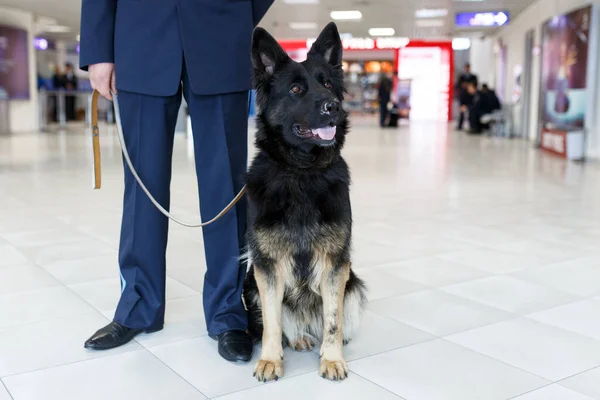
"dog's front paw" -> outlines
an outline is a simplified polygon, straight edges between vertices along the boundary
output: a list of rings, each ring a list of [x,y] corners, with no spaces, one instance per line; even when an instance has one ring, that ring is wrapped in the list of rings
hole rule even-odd
[[[329,360],[323,359],[320,364],[319,375],[323,378],[334,381],[340,381],[346,379],[348,376],[348,368],[346,362],[343,360]]]
[[[279,378],[283,377],[283,360],[273,361],[260,359],[257,364],[255,370],[254,375],[258,381],[262,382],[266,382],[274,380],[278,380]]]

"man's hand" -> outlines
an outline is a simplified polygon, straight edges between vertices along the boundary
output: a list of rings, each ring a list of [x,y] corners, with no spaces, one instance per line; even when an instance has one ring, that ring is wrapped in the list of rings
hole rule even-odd
[[[109,100],[112,100],[111,91],[117,94],[116,88],[114,67],[114,63],[97,63],[89,66],[89,75],[92,88],[96,90],[104,97]]]

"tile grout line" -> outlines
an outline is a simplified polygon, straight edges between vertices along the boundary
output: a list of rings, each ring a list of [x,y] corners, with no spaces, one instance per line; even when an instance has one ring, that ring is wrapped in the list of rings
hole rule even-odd
[[[142,345],[142,348],[154,358],[167,368],[177,376],[189,385],[195,390],[203,396],[208,399],[210,399],[209,397],[202,392],[194,385],[186,379],[180,374],[178,373],[161,359],[153,353],[147,348],[144,348]]]
[[[46,272],[61,285],[56,287],[63,287],[88,306],[97,314],[103,319],[108,320],[102,313],[102,312],[95,307],[67,285],[63,282],[55,277],[47,271],[45,269],[45,268],[34,261],[31,262],[35,265],[40,268]],[[102,358],[109,356],[113,356],[112,355],[99,355],[98,357],[94,357],[90,359],[79,360],[77,361],[45,368],[40,368],[33,371],[10,375],[11,376],[20,375],[26,373],[44,370],[47,369],[59,367],[65,365],[74,364],[80,362],[84,362],[90,360]],[[135,343],[142,348],[145,348],[137,342]],[[53,319],[49,319],[44,321],[51,321],[57,319],[55,318]],[[73,316],[84,315],[84,313],[81,313]],[[92,314],[90,310],[89,314]]]
[[[414,343],[401,346],[397,347],[387,350],[357,358],[350,360],[346,360],[348,364],[354,362],[366,359],[372,357],[378,356],[391,352],[423,344],[437,340],[441,339],[443,338],[432,335],[432,338]]]
[[[564,387],[560,382],[573,378],[577,376],[591,371],[596,369],[600,369],[600,365],[598,365],[594,367],[588,369],[569,376],[561,379],[555,382],[555,383],[560,385]]]
[[[48,367],[37,368],[32,370],[21,372],[16,373],[3,376],[0,379],[3,380],[7,378],[11,378],[29,374],[58,368],[75,364],[88,362],[96,360],[125,354],[137,351],[141,351],[143,348],[141,345],[140,348],[130,350],[117,353],[108,354],[101,356],[80,360],[73,361],[62,364],[59,364]],[[97,353],[101,354],[102,350]],[[108,353],[105,350],[104,353]]]
[[[516,395],[505,400],[513,400],[518,398],[519,397],[529,394],[556,384],[555,382],[551,382],[546,385],[536,388],[532,389],[522,393]]]
[[[424,331],[422,329],[408,323],[380,313],[372,309],[368,309],[368,311],[372,312],[379,316],[395,322],[403,324],[413,329],[415,329],[425,333],[426,334],[442,339],[449,336],[466,332],[472,330],[490,326],[499,323],[519,318],[524,318],[524,315],[518,314],[500,309],[475,301],[458,296],[448,293],[440,291],[440,292],[454,296],[462,300],[466,300],[475,304],[487,307],[510,314],[507,318],[505,318],[479,326],[469,328],[441,336]],[[399,297],[411,295],[414,293],[420,293],[418,292],[414,292],[403,295],[395,296]]]
[[[540,323],[591,339],[598,340],[598,339],[580,333],[556,326],[544,323],[529,317],[530,315],[551,310],[560,307],[565,306],[584,301],[595,301],[600,302],[600,300],[594,300],[599,296],[595,295],[588,297],[583,297],[566,292],[558,290],[560,292],[577,298],[564,303],[557,304],[546,308],[526,313],[518,313],[499,308],[485,303],[442,290],[443,287],[425,289],[420,291],[386,297],[368,302],[367,304],[411,295],[421,293],[425,291],[436,291],[448,295],[453,296],[461,300],[471,302],[477,305],[494,309],[511,315],[512,316],[497,321],[455,332],[442,336],[438,336],[423,330],[408,323],[383,314],[367,307],[367,310],[387,319],[406,325],[430,335],[436,336],[440,338],[444,338],[448,336],[458,334],[485,327],[513,319],[522,318],[527,319],[531,321]],[[541,286],[547,289],[555,290],[552,288]]]
[[[1,383],[3,388],[4,387],[10,398],[10,399],[14,400],[14,398],[6,385],[3,379],[4,378],[0,378],[0,385]]]
[[[205,334],[198,334],[200,335],[185,338],[179,339],[172,341],[145,346],[135,338],[132,340],[137,343],[142,347],[148,350],[155,348],[155,347],[167,345],[176,344],[183,342],[197,339],[205,337],[208,337],[208,333],[203,333]]]
[[[587,298],[574,295],[570,293],[557,290],[555,291],[577,298],[563,303],[555,304],[546,308],[524,313],[519,313],[500,308],[496,306],[489,305],[478,300],[474,300],[460,295],[440,290],[443,293],[454,296],[462,300],[466,300],[486,307],[491,308],[520,317],[525,318],[529,315],[554,309],[560,307],[587,300],[593,300],[593,298]],[[554,289],[539,285],[537,285],[545,289],[554,290]]]
[[[195,295],[202,295],[203,293],[204,292],[200,292],[187,284],[169,274],[168,269],[166,274],[168,278],[172,279],[178,283],[195,292],[196,292]],[[191,297],[189,296],[183,296],[186,297]],[[166,304],[166,299],[165,302]]]
[[[518,370],[525,373],[551,383],[557,383],[550,379],[543,377],[532,372],[521,368],[504,361],[495,358],[475,350],[467,347],[458,343],[453,342],[447,339],[447,337],[442,337],[441,340],[443,340],[447,343],[458,346],[464,349],[489,359],[505,365]],[[543,385],[546,386],[548,385]]]
[[[348,369],[353,372],[352,373],[368,382],[369,382],[374,385],[397,397],[400,399],[404,400],[406,399],[388,389],[373,381],[359,374],[355,371]]]
[[[243,389],[237,390],[223,394],[221,394],[215,397],[210,398],[210,400],[216,400],[223,397],[232,395],[238,393],[244,392],[255,389],[260,388],[266,385],[273,385],[278,383],[279,381],[275,382],[270,382],[262,383],[262,385],[255,386]],[[309,371],[296,375],[287,378],[284,376],[280,381],[285,381],[287,379],[291,379],[304,376],[313,373],[314,373],[319,370],[315,370]]]
[[[257,389],[262,387],[265,385],[277,384],[279,382],[269,382],[262,385],[256,386],[227,393],[211,398],[209,400],[217,400],[221,398],[235,394]],[[402,400],[406,400],[405,399],[385,388],[356,373],[356,372],[352,371],[353,374],[376,386],[397,397]],[[313,370],[301,374],[290,376],[292,377],[287,378],[288,380],[298,378],[306,375],[313,374],[319,370]],[[342,385],[345,382],[338,383]],[[285,377],[281,380],[284,381]]]

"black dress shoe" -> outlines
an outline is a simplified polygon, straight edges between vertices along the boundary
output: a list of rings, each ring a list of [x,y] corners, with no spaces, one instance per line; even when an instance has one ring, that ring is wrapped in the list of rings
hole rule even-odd
[[[249,335],[245,331],[237,330],[224,331],[219,335],[210,335],[211,338],[218,341],[218,353],[226,360],[232,362],[248,362],[252,358],[253,348],[253,343]]]
[[[85,342],[84,347],[91,350],[107,350],[121,346],[131,341],[134,337],[143,332],[150,333],[161,330],[163,328],[145,330],[141,329],[134,329],[126,327],[114,321],[99,330]]]

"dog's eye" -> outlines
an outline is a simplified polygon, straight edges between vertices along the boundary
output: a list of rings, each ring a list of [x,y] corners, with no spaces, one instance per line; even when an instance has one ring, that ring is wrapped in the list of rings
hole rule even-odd
[[[331,89],[332,88],[332,84],[331,80],[327,79],[324,83],[324,87],[328,89]]]
[[[300,86],[298,85],[292,85],[290,89],[290,93],[294,94],[298,94],[302,92],[302,90]]]

